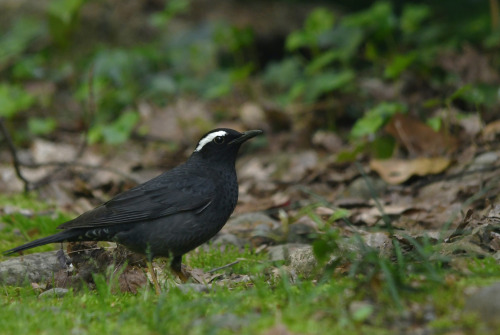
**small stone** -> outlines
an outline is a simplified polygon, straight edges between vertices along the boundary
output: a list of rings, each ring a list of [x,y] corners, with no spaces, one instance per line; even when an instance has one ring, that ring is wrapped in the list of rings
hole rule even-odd
[[[258,105],[254,103],[250,102],[246,102],[241,106],[240,113],[240,118],[243,123],[247,128],[252,129],[258,129],[263,127],[266,123],[266,116],[264,110]]]
[[[183,293],[195,292],[198,293],[206,293],[210,291],[210,286],[209,286],[202,284],[191,283],[187,283],[185,284],[181,284],[177,286]]]
[[[221,233],[227,233],[232,234],[242,239],[246,240],[250,240],[255,234],[257,227],[259,231],[263,231],[264,226],[267,226],[270,231],[275,231],[281,227],[281,223],[273,219],[267,215],[258,211],[253,213],[247,213],[233,217],[230,219],[223,229]]]
[[[374,312],[374,308],[373,304],[367,301],[352,301],[349,305],[349,310],[350,314],[355,321],[360,322],[366,321],[373,313]]]
[[[387,233],[381,232],[375,232],[371,233],[367,233],[362,235],[363,240],[369,247],[374,248],[380,251],[380,254],[386,256],[390,256],[392,252],[393,247],[391,238],[389,237]]]
[[[499,158],[496,152],[487,152],[482,154],[481,154],[476,157],[473,162],[473,165],[485,167],[495,164],[498,160]]]
[[[326,149],[330,152],[338,152],[343,144],[341,138],[336,133],[319,130],[313,135],[312,142],[315,146],[320,146]]]
[[[317,265],[317,261],[314,255],[312,247],[313,246],[307,245],[297,248],[291,250],[289,256],[290,266],[296,273],[305,277],[309,277],[314,271]]]
[[[25,282],[29,283],[38,282],[38,283],[50,278],[62,268],[58,260],[57,254],[56,250],[55,251],[49,252],[30,254],[9,259],[0,263],[0,284],[11,285],[18,285]]]
[[[282,261],[284,260],[288,262],[289,260],[290,251],[294,249],[304,247],[308,247],[308,245],[306,244],[293,243],[290,243],[286,244],[269,247],[268,250],[269,259],[272,261]]]
[[[233,234],[227,233],[223,233],[215,236],[211,241],[212,245],[217,245],[222,246],[233,245],[241,249],[242,247],[243,249],[246,244],[249,244],[244,240],[239,238]]]
[[[68,289],[62,288],[53,288],[46,291],[45,291],[39,295],[39,298],[48,298],[46,297],[53,298],[51,297],[61,298],[65,296],[69,291]]]
[[[384,193],[387,188],[387,184],[383,180],[379,178],[369,177],[359,177],[350,184],[345,192],[344,196],[349,198],[362,198],[366,200],[373,198],[373,193],[378,196]]]
[[[311,243],[316,239],[315,235],[316,231],[311,225],[299,222],[295,222],[289,226],[289,230],[287,238],[287,242],[291,243],[306,244]]]
[[[317,265],[317,261],[314,255],[311,245],[306,244],[290,243],[271,247],[268,249],[270,261],[285,261],[285,264],[289,265],[291,271],[303,276],[307,277],[311,275]]]
[[[500,326],[500,282],[499,282],[492,285],[481,288],[469,297],[466,302],[465,309],[470,312],[474,312],[487,323],[493,326]]]

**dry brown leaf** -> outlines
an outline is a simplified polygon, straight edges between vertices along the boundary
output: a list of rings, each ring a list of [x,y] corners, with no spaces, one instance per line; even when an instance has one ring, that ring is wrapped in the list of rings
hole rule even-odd
[[[402,214],[409,210],[419,210],[414,208],[410,205],[400,205],[395,204],[391,205],[386,205],[382,207],[382,213],[378,207],[373,207],[369,209],[365,210],[363,209],[357,219],[361,221],[370,226],[375,224],[381,219],[383,214],[393,216]]]
[[[500,132],[500,120],[496,120],[496,121],[491,122],[485,126],[482,132],[483,138],[486,140],[493,140]]]
[[[32,152],[33,158],[36,163],[45,163],[53,161],[56,162],[68,162],[74,160],[77,151],[77,147],[73,145],[64,143],[58,143],[45,140],[37,138],[39,139],[35,139],[32,145]]]
[[[409,153],[413,156],[421,156],[432,157],[455,151],[457,147],[457,140],[450,135],[437,132],[427,125],[416,119],[410,116],[402,114],[395,114],[385,128],[386,132],[394,136],[399,143],[408,150]]]
[[[457,123],[464,129],[464,131],[468,136],[473,137],[477,136],[481,131],[483,126],[482,121],[479,115],[477,114],[473,114],[475,115],[470,115],[464,118],[457,119]]]
[[[243,123],[246,128],[251,129],[261,129],[266,126],[267,122],[265,113],[263,109],[259,104],[252,102],[245,102],[241,107],[239,113],[241,122]]]
[[[118,278],[118,282],[120,291],[123,292],[137,293],[138,289],[146,285],[148,281],[147,277],[144,272],[144,271],[138,268],[134,267],[128,266]]]
[[[319,131],[315,132],[312,138],[312,143],[316,146],[322,147],[330,152],[339,152],[342,148],[343,143],[341,137],[333,132],[329,132],[321,130],[317,130]]]
[[[441,52],[438,58],[439,65],[448,72],[457,76],[458,84],[460,86],[467,84],[484,83],[494,84],[498,83],[498,73],[492,65],[488,56],[470,45],[465,45],[459,50],[450,50],[443,52]]]
[[[411,160],[394,159],[382,160],[375,159],[370,162],[370,168],[378,173],[383,180],[391,184],[400,184],[404,182],[414,175],[423,176],[431,174],[435,174],[443,172],[451,163],[450,159],[442,157],[436,157],[434,158],[419,158]]]

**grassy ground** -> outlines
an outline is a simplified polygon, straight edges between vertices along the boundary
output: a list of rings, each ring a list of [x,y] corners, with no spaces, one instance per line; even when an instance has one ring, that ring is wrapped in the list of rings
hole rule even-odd
[[[454,333],[471,334],[490,333],[494,331],[476,317],[463,311],[467,290],[472,287],[487,285],[500,279],[500,273],[496,261],[491,258],[478,259],[464,258],[460,271],[452,267],[439,269],[437,280],[428,280],[425,274],[408,271],[412,287],[391,286],[382,280],[368,280],[360,274],[349,276],[336,271],[315,279],[300,278],[292,283],[287,275],[272,276],[273,270],[280,271],[276,264],[269,262],[265,254],[230,249],[223,252],[214,248],[207,252],[192,252],[186,260],[190,267],[206,271],[229,263],[238,258],[244,258],[238,265],[218,271],[226,278],[234,278],[234,274],[250,276],[248,281],[231,280],[215,282],[207,292],[179,288],[170,280],[162,295],[156,296],[152,287],[145,287],[136,294],[115,293],[101,276],[95,278],[97,290],[71,292],[62,298],[38,296],[40,292],[30,287],[1,287],[0,302],[2,312],[1,334],[261,334],[372,334],[409,333],[426,328],[437,334]],[[67,219],[67,215],[58,214],[32,197],[17,196],[13,198],[0,198],[3,207],[15,204],[19,208],[28,208],[38,213],[29,218],[19,213],[3,215],[0,220],[4,226],[0,231],[1,248],[4,250],[31,239],[51,233],[58,224]],[[34,251],[50,250],[55,246],[47,246]],[[398,301],[390,292],[397,289]]]

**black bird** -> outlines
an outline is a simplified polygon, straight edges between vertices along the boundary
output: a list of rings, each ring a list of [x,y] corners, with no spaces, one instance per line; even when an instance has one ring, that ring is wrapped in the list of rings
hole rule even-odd
[[[155,257],[171,257],[170,267],[181,279],[185,280],[181,270],[182,256],[186,253],[207,241],[219,232],[225,224],[236,206],[238,197],[238,185],[235,167],[236,156],[242,143],[264,132],[260,130],[252,130],[241,133],[231,129],[219,128],[209,132],[202,137],[193,153],[186,162],[146,182],[118,195],[111,200],[59,226],[63,231],[53,235],[30,242],[4,252],[7,255],[46,244],[58,242],[91,241],[111,241],[119,243],[131,250],[147,256],[148,264],[157,292],[159,288],[150,261]]]

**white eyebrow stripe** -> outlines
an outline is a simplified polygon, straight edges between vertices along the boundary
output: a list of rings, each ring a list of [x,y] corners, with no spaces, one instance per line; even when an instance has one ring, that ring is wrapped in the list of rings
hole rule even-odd
[[[226,136],[227,134],[227,132],[220,130],[222,131],[217,131],[209,134],[200,140],[198,145],[194,151],[194,152],[198,152],[199,151],[208,143],[212,141],[215,137],[220,136]]]

